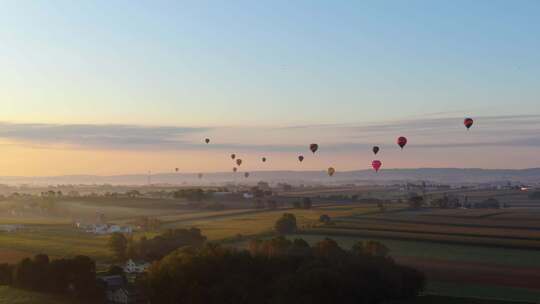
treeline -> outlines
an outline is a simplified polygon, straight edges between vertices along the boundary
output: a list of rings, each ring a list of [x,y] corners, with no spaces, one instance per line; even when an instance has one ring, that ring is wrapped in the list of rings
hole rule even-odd
[[[507,208],[507,204],[499,201],[493,198],[489,198],[479,202],[470,202],[467,197],[462,201],[457,197],[450,197],[445,195],[445,196],[430,200],[430,206],[445,209],[461,208],[474,209],[494,209]]]
[[[530,193],[528,197],[530,198],[528,199],[535,200],[539,200],[540,198],[540,191],[536,191],[531,193]]]
[[[194,304],[253,303],[307,304],[330,303],[350,304],[363,303],[377,304],[389,300],[403,300],[413,298],[423,290],[425,280],[423,274],[413,269],[398,265],[386,256],[388,251],[383,245],[375,242],[358,243],[350,250],[342,249],[334,240],[326,239],[312,246],[300,239],[290,241],[282,237],[264,241],[254,241],[249,244],[249,250],[242,251],[210,244],[198,249],[190,247],[177,250],[151,266],[142,286],[152,303],[190,303]]]
[[[19,288],[38,292],[42,292],[58,294],[69,294],[81,299],[90,300],[102,300],[104,294],[103,287],[96,282],[96,269],[95,262],[87,256],[77,256],[73,258],[66,258],[50,260],[48,256],[44,254],[38,254],[33,259],[25,258],[15,265],[5,264],[0,264],[0,285],[8,285]]]
[[[113,234],[109,240],[108,244],[117,259],[122,261],[128,259],[139,259],[147,261],[154,261],[162,258],[176,249],[181,247],[188,246],[199,247],[203,245],[207,238],[202,235],[200,230],[195,227],[190,229],[170,229],[151,239],[142,237],[139,241],[120,233]]]

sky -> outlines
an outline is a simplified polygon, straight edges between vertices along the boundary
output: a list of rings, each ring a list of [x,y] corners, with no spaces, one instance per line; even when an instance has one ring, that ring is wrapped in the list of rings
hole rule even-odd
[[[540,1],[534,1],[114,1],[0,1],[0,167],[0,175],[125,174],[147,172],[168,172],[176,168],[184,172],[230,171],[230,153],[241,155],[245,161],[243,170],[322,170],[332,165],[338,170],[367,169],[374,158],[379,158],[387,168],[440,167],[519,168],[540,167]],[[394,141],[401,135],[409,137],[409,145],[401,152]],[[312,157],[306,147],[313,142],[321,144],[320,153]],[[462,123],[465,117],[474,117],[475,125],[467,132]],[[382,148],[377,157],[370,154],[372,144]],[[295,159],[298,154],[306,154],[306,161],[300,165]],[[268,157],[268,163],[259,162],[262,156]],[[202,143],[208,136],[211,144]]]

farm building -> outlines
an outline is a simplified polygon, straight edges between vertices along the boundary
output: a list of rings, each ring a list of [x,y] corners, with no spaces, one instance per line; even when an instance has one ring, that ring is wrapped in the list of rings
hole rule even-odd
[[[126,263],[126,264],[123,268],[125,273],[131,274],[136,273],[141,273],[145,272],[150,265],[149,263],[142,261],[135,261],[131,259],[129,259]]]
[[[105,224],[84,224],[80,222],[75,223],[76,228],[83,230],[88,233],[99,234],[125,233],[130,234],[133,232],[133,228],[129,226],[124,226]]]
[[[10,233],[15,232],[19,230],[24,226],[21,225],[0,225],[0,231],[3,232],[8,232]]]

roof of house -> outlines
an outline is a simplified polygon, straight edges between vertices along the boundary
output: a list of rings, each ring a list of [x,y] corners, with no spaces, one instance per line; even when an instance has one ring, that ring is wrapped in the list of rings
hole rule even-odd
[[[106,285],[107,289],[113,289],[121,287],[125,285],[125,281],[123,277],[120,275],[111,275],[109,276],[102,276],[98,278],[99,280],[103,281]]]

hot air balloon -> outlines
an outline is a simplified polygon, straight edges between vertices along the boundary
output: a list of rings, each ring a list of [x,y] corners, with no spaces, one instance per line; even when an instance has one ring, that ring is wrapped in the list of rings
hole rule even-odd
[[[309,149],[313,152],[311,153],[315,153],[318,149],[318,144],[313,143],[312,145],[311,143]]]
[[[303,155],[299,155],[301,156],[298,156],[298,159],[301,163],[304,159],[304,156]]]
[[[235,154],[231,154],[230,158],[231,156],[231,160],[232,158],[233,160],[237,157],[236,156]]]
[[[327,170],[327,172],[329,176],[333,176],[335,172],[335,169],[333,167],[329,167]]]
[[[382,165],[382,162],[378,160],[374,160],[372,163],[372,166],[375,171],[378,172]]]
[[[233,172],[237,172],[238,168],[237,170],[237,167],[233,167]]]
[[[467,130],[469,130],[473,124],[474,123],[473,119],[469,118],[466,118],[464,121],[464,125],[466,126]]]
[[[372,149],[372,150],[375,155],[379,152],[380,148],[378,146],[374,146]]]
[[[208,138],[207,139],[206,137],[205,142],[207,145],[210,141],[210,139]]]
[[[242,160],[240,159],[236,159],[236,163],[239,167],[242,163]]]
[[[266,162],[267,158],[266,160],[266,157],[262,157],[262,162]]]
[[[407,138],[402,136],[397,139],[397,143],[401,148],[402,150],[404,147],[407,143]]]
[[[175,168],[175,172],[178,172],[179,170],[179,168]]]
[[[203,176],[203,174],[201,173],[200,174],[199,172],[198,177],[200,180]]]
[[[248,178],[250,174],[248,173],[250,172],[245,172],[244,175],[245,178]]]

